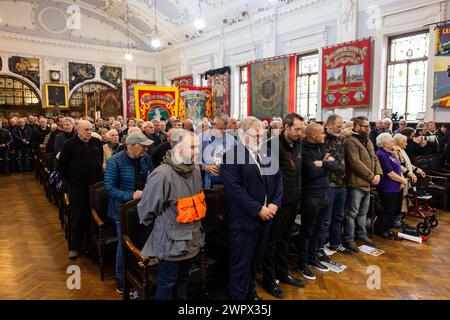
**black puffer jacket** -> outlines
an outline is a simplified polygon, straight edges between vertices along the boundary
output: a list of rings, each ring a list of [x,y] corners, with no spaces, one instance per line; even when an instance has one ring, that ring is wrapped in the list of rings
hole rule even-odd
[[[323,197],[329,185],[329,173],[338,170],[339,166],[337,160],[329,161],[323,161],[322,167],[316,167],[313,162],[318,160],[322,161],[326,153],[325,148],[323,144],[314,144],[305,140],[303,144],[302,182],[303,196],[314,197]]]
[[[301,196],[301,158],[302,160],[301,150],[302,150],[300,141],[294,143],[292,147],[289,144],[284,137],[284,131],[280,134],[279,149],[279,158],[280,170],[283,176],[284,192],[282,202],[285,203],[292,204],[298,202]]]

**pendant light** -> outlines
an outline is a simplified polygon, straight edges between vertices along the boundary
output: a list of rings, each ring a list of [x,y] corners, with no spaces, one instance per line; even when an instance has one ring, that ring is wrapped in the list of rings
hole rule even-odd
[[[156,9],[157,1],[155,0],[154,7],[154,16],[155,30],[155,34],[151,41],[151,44],[153,48],[158,49],[161,47],[161,40],[159,39],[157,27],[156,22]]]
[[[201,7],[200,2],[200,0],[198,2],[199,10],[199,14],[197,18],[195,20],[193,24],[196,29],[200,30],[204,29],[206,24],[205,25],[205,20],[203,19]]]
[[[127,11],[126,15],[127,21],[126,20],[127,26],[127,38],[128,48],[127,52],[124,56],[124,58],[128,61],[132,61],[134,58],[132,54],[130,52],[130,45],[129,28],[129,8],[127,3]]]

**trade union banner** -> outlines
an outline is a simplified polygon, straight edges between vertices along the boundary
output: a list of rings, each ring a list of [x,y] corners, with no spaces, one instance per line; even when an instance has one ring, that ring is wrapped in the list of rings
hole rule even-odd
[[[154,119],[161,120],[168,120],[172,116],[176,116],[178,113],[178,106],[179,92],[178,88],[174,87],[146,86],[134,86],[135,94],[135,101],[136,117],[137,119],[150,120]]]
[[[194,120],[200,120],[204,117],[211,118],[213,114],[212,107],[212,88],[202,87],[186,86],[179,88],[179,99],[178,116],[182,119],[188,118]]]
[[[446,108],[450,107],[450,24],[443,24],[436,28],[435,50],[434,63],[434,82],[433,107],[436,108],[441,107]]]
[[[322,51],[322,107],[326,108],[353,107],[367,107],[370,103],[372,42],[371,38],[345,43],[323,48]]]

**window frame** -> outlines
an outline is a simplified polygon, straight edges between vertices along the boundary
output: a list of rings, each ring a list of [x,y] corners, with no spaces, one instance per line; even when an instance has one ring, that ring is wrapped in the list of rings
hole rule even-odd
[[[239,115],[238,113],[239,120],[243,115],[244,113],[242,112],[243,110],[241,105],[242,99],[241,86],[245,84],[247,87],[248,85],[248,70],[249,72],[248,65],[246,64],[239,66]],[[247,70],[247,79],[244,80],[246,81],[243,81],[242,72],[245,67]],[[247,88],[247,105],[243,107],[247,110],[245,113],[248,116],[248,95],[249,93]]]
[[[296,113],[301,114],[298,103],[298,84],[299,78],[307,76],[308,77],[307,86],[308,84],[307,95],[307,108],[306,106],[307,113],[306,115],[309,120],[310,112],[310,82],[311,76],[317,75],[318,82],[317,85],[317,94],[320,95],[319,86],[320,58],[320,54],[318,50],[308,52],[299,54],[296,55],[296,66],[295,99],[296,99],[295,103],[295,107]],[[313,55],[318,55],[318,68],[317,72],[305,73],[301,73],[300,60],[302,58],[310,56],[315,56]],[[318,108],[318,104],[316,107],[316,118],[317,116]],[[319,101],[319,97],[317,97],[317,101]]]
[[[389,75],[389,67],[392,65],[402,64],[406,64],[406,95],[405,100],[404,111],[403,115],[404,119],[408,121],[408,104],[409,72],[409,65],[412,63],[422,61],[428,61],[430,53],[428,51],[428,55],[424,57],[400,60],[396,61],[392,61],[392,49],[391,51],[392,42],[397,39],[409,37],[422,34],[428,34],[429,38],[429,41],[431,41],[431,35],[429,30],[420,30],[392,36],[388,37],[387,46],[388,53],[387,56],[386,70],[385,93],[385,101],[384,110],[387,110],[388,103]],[[427,92],[427,88],[424,88],[426,97]],[[414,121],[417,119],[409,119],[409,121]],[[428,69],[427,71],[427,77],[428,75]]]

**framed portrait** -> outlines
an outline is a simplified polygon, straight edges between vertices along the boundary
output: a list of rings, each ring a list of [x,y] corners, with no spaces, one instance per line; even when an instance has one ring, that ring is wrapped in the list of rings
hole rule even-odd
[[[68,88],[67,84],[44,83],[45,108],[51,108],[55,107],[62,108],[69,108],[68,99]]]

